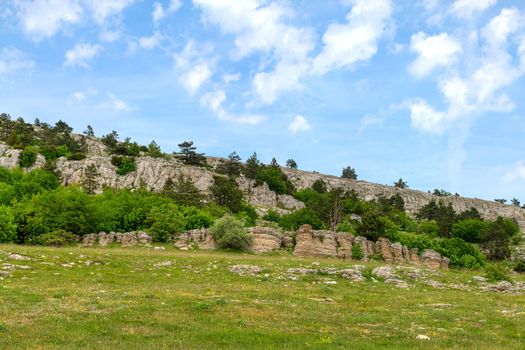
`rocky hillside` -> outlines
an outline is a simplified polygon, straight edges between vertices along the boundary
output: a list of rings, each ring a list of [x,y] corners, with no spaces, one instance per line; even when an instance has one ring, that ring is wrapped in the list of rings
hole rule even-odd
[[[141,157],[136,158],[136,170],[123,176],[117,174],[117,169],[111,162],[111,158],[104,144],[94,137],[87,137],[88,151],[88,157],[78,161],[61,158],[57,161],[57,169],[61,175],[62,183],[67,184],[81,183],[85,176],[86,170],[89,165],[95,165],[98,171],[97,182],[100,190],[104,185],[117,188],[136,188],[143,185],[154,191],[161,191],[167,180],[177,178],[180,174],[191,179],[199,190],[206,192],[213,183],[214,167],[221,158],[207,157],[208,167],[197,167],[184,164],[174,157],[161,158]],[[367,200],[371,200],[381,195],[388,196],[398,194],[404,199],[406,210],[412,215],[433,199],[441,199],[452,204],[453,208],[458,212],[464,211],[473,207],[479,211],[483,218],[494,220],[498,216],[517,219],[521,229],[525,234],[525,210],[521,208],[496,202],[456,196],[438,197],[425,192],[409,189],[404,189],[357,180],[346,179],[322,174],[284,168],[281,169],[288,177],[297,189],[309,188],[317,179],[322,179],[329,188],[341,187],[347,190],[355,190],[360,197]],[[276,208],[281,211],[289,211],[304,207],[304,204],[288,195],[279,195],[269,189],[265,183],[256,187],[254,181],[241,176],[237,181],[240,188],[244,191],[249,202],[263,212],[270,208]],[[21,150],[11,149],[5,143],[0,143],[0,166],[11,168],[18,166]],[[31,169],[44,166],[45,158],[39,154]]]

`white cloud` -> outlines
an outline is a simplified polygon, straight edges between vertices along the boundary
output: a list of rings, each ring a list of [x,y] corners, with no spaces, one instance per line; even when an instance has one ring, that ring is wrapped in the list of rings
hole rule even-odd
[[[96,23],[103,25],[112,17],[120,15],[124,9],[133,4],[135,0],[111,0],[107,1],[95,0],[85,0],[87,5],[90,9],[92,13],[93,18]]]
[[[288,129],[292,134],[295,134],[301,131],[306,131],[311,129],[312,127],[310,123],[308,122],[306,118],[300,115],[296,115],[293,119],[291,123],[289,124]]]
[[[467,18],[471,17],[476,14],[480,13],[484,11],[497,3],[497,0],[455,0],[453,4],[450,9],[451,13],[460,18]]]
[[[154,3],[153,6],[152,18],[155,25],[156,24],[157,25],[161,20],[170,15],[176,12],[182,5],[182,1],[180,0],[170,0],[170,2],[166,10],[161,3],[157,2]]]
[[[226,93],[222,90],[215,90],[217,91],[210,92],[202,96],[201,100],[201,104],[208,109],[216,114],[219,119],[229,121],[237,122],[237,123],[254,125],[258,124],[266,119],[266,116],[261,115],[257,114],[240,115],[233,115],[225,111],[223,104],[226,100]]]
[[[0,75],[12,73],[19,70],[24,70],[33,68],[35,64],[32,60],[28,59],[25,54],[17,49],[13,48],[3,48],[0,52]]]
[[[78,44],[72,49],[67,51],[65,55],[65,60],[64,65],[74,67],[74,66],[83,67],[88,67],[88,62],[94,58],[99,55],[102,50],[102,46],[95,44]]]
[[[78,0],[22,0],[16,2],[19,18],[26,34],[37,41],[54,36],[58,32],[62,30],[69,25],[77,23],[80,21],[83,12]]]
[[[314,71],[319,74],[323,74],[334,69],[340,69],[351,65],[359,61],[365,61],[369,59],[377,53],[379,39],[384,35],[387,22],[391,15],[392,11],[392,5],[390,0],[353,0],[349,2],[353,5],[352,9],[346,16],[347,23],[343,24],[336,23],[329,26],[322,39],[324,45],[322,51],[315,59],[313,65]]]
[[[108,97],[106,101],[102,102],[99,106],[101,109],[112,110],[116,112],[127,112],[131,111],[131,107],[124,101],[118,98],[112,93],[108,93],[107,96]]]
[[[412,126],[417,129],[425,131],[436,134],[440,134],[444,131],[445,127],[446,118],[446,114],[441,112],[437,111],[432,107],[424,100],[419,99],[410,103],[409,102],[409,106]]]
[[[414,62],[409,66],[410,73],[416,77],[421,78],[429,74],[437,68],[450,66],[456,62],[458,54],[461,52],[461,45],[457,40],[451,37],[447,33],[443,33],[433,36],[429,36],[422,32],[412,35],[411,40],[410,50],[418,54],[418,56]]]
[[[145,36],[141,37],[137,40],[130,41],[128,45],[128,53],[134,53],[137,49],[142,48],[140,49],[150,50],[158,47],[164,38],[164,36],[157,31],[153,35],[149,36]]]
[[[516,164],[514,168],[510,170],[503,176],[503,180],[507,182],[515,182],[519,180],[524,181],[525,181],[525,164],[522,160]]]
[[[226,83],[224,84],[228,84],[231,82],[239,81],[241,78],[241,74],[239,73],[235,73],[237,74],[224,74],[223,77],[223,81]]]
[[[361,118],[360,125],[358,129],[358,133],[360,134],[366,130],[369,127],[373,125],[383,125],[384,120],[385,119],[381,117],[376,115],[368,114]]]
[[[77,102],[83,102],[85,101],[87,97],[85,93],[80,91],[79,91],[72,93],[72,98]]]
[[[196,65],[192,68],[179,77],[179,81],[188,92],[190,95],[194,95],[198,91],[202,85],[210,79],[212,75],[212,72],[208,64],[203,62]]]

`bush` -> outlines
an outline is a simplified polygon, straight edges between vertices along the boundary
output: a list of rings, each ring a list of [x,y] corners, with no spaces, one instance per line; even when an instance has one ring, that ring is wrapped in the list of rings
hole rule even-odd
[[[507,271],[502,265],[496,264],[488,264],[485,268],[485,275],[488,280],[493,281],[511,281],[511,279]]]
[[[281,215],[274,209],[269,209],[268,212],[261,218],[264,220],[278,223],[280,221],[281,217]]]
[[[474,243],[481,243],[481,235],[483,231],[487,229],[489,223],[480,219],[467,219],[459,221],[453,225],[452,230],[452,237],[461,238],[467,242]]]
[[[464,254],[466,255],[461,256],[459,260],[457,265],[465,268],[472,269],[478,269],[482,267],[483,266],[479,260],[475,257],[469,254]]]
[[[310,224],[313,229],[321,229],[325,227],[325,225],[318,215],[316,211],[308,208],[304,208],[296,211],[290,214],[282,216],[279,225],[283,228],[287,230],[296,230],[304,224]]]
[[[363,257],[363,253],[360,245],[358,244],[354,244],[352,247],[352,259],[355,260],[361,260]]]
[[[434,220],[427,220],[420,222],[417,227],[417,233],[424,234],[425,234],[432,237],[437,237],[439,234],[439,227],[438,223]]]
[[[343,222],[339,224],[337,228],[337,232],[344,232],[348,233],[352,235],[356,235],[357,231],[356,232],[356,227],[355,223],[348,219],[348,218],[343,221]]]
[[[241,208],[238,213],[235,214],[236,218],[244,222],[245,226],[250,227],[252,227],[256,225],[256,223],[258,216],[256,211],[254,207],[248,204],[244,203],[241,206]]]
[[[252,236],[246,231],[242,222],[231,215],[226,215],[216,221],[214,225],[210,228],[210,232],[213,236],[221,248],[227,248],[237,250],[248,250],[252,241]]]
[[[521,260],[515,264],[513,271],[520,273],[525,273],[525,261]]]
[[[72,244],[76,241],[76,236],[71,233],[64,230],[59,230],[51,232],[39,236],[34,239],[31,243],[47,246],[56,246],[58,247],[67,245]]]
[[[153,241],[160,242],[168,241],[171,237],[184,231],[186,227],[187,223],[177,205],[171,203],[158,207],[152,208],[148,215],[147,221],[152,224],[151,225],[149,230]]]
[[[242,201],[243,199],[243,192],[239,188],[235,180],[234,179],[221,176],[214,176],[214,184],[210,187],[210,191],[213,199],[218,205],[227,207],[231,212],[236,213],[240,211],[243,205]]]
[[[180,210],[186,222],[185,229],[186,231],[196,229],[204,228],[208,228],[213,225],[214,219],[210,213],[195,207],[181,207]]]
[[[22,151],[20,155],[19,163],[20,167],[25,168],[27,168],[33,165],[36,161],[38,153],[35,149],[35,148],[31,146],[26,146]]]
[[[15,223],[15,218],[11,208],[4,206],[0,206],[0,243],[12,242],[16,240],[16,234],[17,226]]]
[[[292,183],[288,180],[287,176],[283,173],[279,167],[273,166],[264,166],[259,168],[256,180],[261,183],[262,182],[266,182],[269,188],[278,194],[291,194],[295,192],[295,189]]]
[[[117,167],[117,174],[122,176],[132,172],[136,170],[135,158],[133,157],[117,156],[113,156],[111,159],[111,163],[115,166]]]

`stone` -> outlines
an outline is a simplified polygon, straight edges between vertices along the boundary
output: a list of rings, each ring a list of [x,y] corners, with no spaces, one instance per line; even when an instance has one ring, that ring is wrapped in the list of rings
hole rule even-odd
[[[391,245],[392,252],[393,258],[395,263],[402,263],[404,262],[403,253],[403,247],[400,243],[396,242]]]
[[[154,250],[159,251],[164,251],[165,249],[165,247],[160,246],[156,246],[155,245]]]
[[[410,252],[407,246],[403,246],[402,249],[402,253],[404,262],[410,262]]]
[[[298,231],[295,238],[296,242],[294,253],[295,256],[325,257],[335,257],[337,254],[337,247],[334,233],[329,231],[312,231],[311,225],[302,225]]]
[[[123,247],[126,246],[132,246],[137,244],[137,236],[136,232],[127,232],[122,234],[121,243]]]
[[[237,274],[241,276],[251,275],[253,276],[258,274],[262,272],[262,268],[258,266],[254,265],[248,265],[240,264],[242,265],[237,265],[229,266],[229,271],[233,273]]]
[[[253,239],[252,241],[251,250],[255,253],[264,253],[269,252],[280,249],[282,243],[281,236],[278,230],[268,227],[254,227],[249,229],[249,231],[252,235]]]
[[[398,277],[396,278],[401,278],[394,273],[394,269],[390,266],[382,266],[375,268],[372,270],[372,274],[380,278],[384,279]]]
[[[447,270],[449,269],[450,259],[446,257],[442,257],[441,263],[440,266],[441,269]]]
[[[97,243],[98,235],[94,233],[92,234],[87,234],[83,236],[82,241],[82,245],[87,247],[92,246],[96,243]]]
[[[418,248],[411,248],[409,252],[409,262],[416,265],[420,265],[421,264],[421,260],[420,260]]]
[[[352,237],[350,234],[342,232],[337,232],[339,233],[335,233],[335,237],[337,245],[337,257],[348,260],[352,260]]]
[[[27,261],[31,260],[30,258],[19,254],[13,253],[8,254],[8,256],[9,260],[21,261]]]
[[[355,244],[360,245],[363,256],[362,260],[367,261],[369,258],[370,257],[369,248],[368,242],[366,238],[361,236],[359,236],[354,238],[353,244]]]
[[[441,268],[442,259],[441,255],[433,250],[429,249],[425,249],[421,257],[422,263],[428,267],[433,269],[437,269]]]
[[[287,271],[288,274],[295,274],[302,275],[313,274],[317,274],[318,272],[318,270],[316,269],[302,268],[289,268]]]
[[[430,340],[430,337],[426,335],[421,335],[421,334],[417,336],[416,339],[419,340]]]
[[[149,244],[152,242],[152,238],[147,233],[142,231],[138,231],[137,234],[137,241],[141,244]]]
[[[391,263],[394,261],[394,257],[392,252],[391,245],[390,241],[386,238],[382,237],[380,237],[376,243],[376,249],[382,257],[383,261],[387,263]]]
[[[354,267],[353,268],[341,270],[340,274],[342,278],[348,279],[354,282],[362,282],[366,281],[366,279],[363,275],[361,270]]]
[[[285,232],[285,234],[282,239],[282,247],[286,249],[294,248],[294,244],[292,236],[293,233],[287,232]]]
[[[119,243],[123,243],[122,242],[123,233],[116,233],[114,234],[115,236],[115,242]]]
[[[482,283],[487,282],[487,278],[480,276],[473,276],[473,278],[472,279],[477,282]]]

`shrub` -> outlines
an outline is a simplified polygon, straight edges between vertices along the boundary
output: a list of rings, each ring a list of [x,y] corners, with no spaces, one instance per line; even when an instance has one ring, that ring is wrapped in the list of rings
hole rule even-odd
[[[360,245],[358,244],[354,244],[352,247],[352,259],[355,260],[361,260],[363,257],[363,253]]]
[[[71,233],[64,230],[59,230],[51,232],[39,236],[34,239],[31,243],[47,246],[56,246],[58,247],[68,245],[74,243],[76,240],[76,236]]]
[[[16,234],[17,226],[15,223],[15,219],[11,208],[4,206],[0,206],[0,243],[13,242],[16,238]]]
[[[22,151],[20,155],[19,163],[20,167],[26,168],[31,166],[34,165],[35,161],[36,161],[38,152],[36,151],[34,147],[30,146],[26,146]]]
[[[185,230],[187,223],[179,209],[175,204],[170,203],[159,207],[152,208],[148,215],[147,221],[152,224],[149,230],[153,241],[161,242],[165,242],[172,236],[182,232]]]
[[[216,221],[214,225],[210,228],[210,232],[213,236],[221,248],[226,248],[238,250],[248,250],[252,241],[252,236],[246,231],[242,222],[231,215],[226,215]]]
[[[136,170],[136,166],[134,157],[118,156],[113,156],[111,159],[111,163],[115,166],[117,167],[117,174],[120,175],[125,175],[132,172]]]
[[[210,187],[210,191],[214,200],[218,205],[227,207],[231,212],[236,213],[240,211],[242,207],[243,193],[239,188],[235,180],[234,179],[221,176],[214,176],[214,184]]]
[[[261,218],[264,220],[274,222],[279,222],[281,218],[281,215],[274,209],[269,209],[267,213]]]
[[[256,225],[256,223],[258,216],[256,211],[254,207],[248,204],[244,203],[243,203],[240,210],[239,211],[235,216],[240,220],[244,222],[245,226],[250,227],[252,227]]]
[[[425,234],[432,237],[437,237],[439,234],[439,227],[438,223],[434,220],[427,220],[420,222],[417,227],[417,233],[424,234]]]
[[[511,279],[507,271],[502,265],[496,264],[488,264],[485,268],[485,275],[488,280],[493,281],[511,281]]]
[[[186,222],[185,229],[186,231],[196,229],[204,228],[208,228],[213,225],[214,219],[210,213],[195,207],[181,207],[180,210]]]
[[[356,227],[354,223],[350,220],[349,219],[345,219],[342,223],[339,224],[337,228],[337,232],[345,232],[350,234],[355,235],[357,231],[356,232]]]
[[[304,208],[296,211],[290,214],[282,216],[279,225],[283,228],[287,230],[296,230],[304,224],[310,224],[313,229],[322,229],[325,225],[318,215],[316,211],[308,208]]]
[[[455,237],[460,238],[468,242],[475,243],[481,243],[481,235],[483,231],[487,229],[489,223],[480,219],[467,219],[459,221],[453,225],[452,230],[452,236]]]
[[[525,261],[521,260],[515,264],[513,271],[520,273],[525,273]]]

